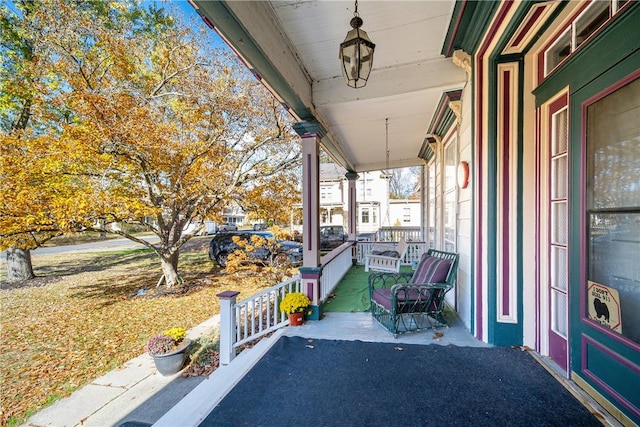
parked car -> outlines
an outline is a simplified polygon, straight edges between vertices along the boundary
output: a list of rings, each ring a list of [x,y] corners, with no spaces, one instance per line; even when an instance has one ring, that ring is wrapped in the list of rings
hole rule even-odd
[[[233,240],[234,236],[244,240],[250,241],[251,237],[256,235],[261,237],[267,241],[273,241],[275,245],[267,245],[256,247],[247,254],[251,262],[260,263],[266,265],[273,263],[275,265],[283,265],[289,263],[293,265],[301,264],[303,259],[303,248],[301,244],[296,242],[286,241],[276,239],[273,233],[266,231],[245,231],[238,231],[219,233],[211,240],[209,248],[209,258],[217,263],[222,267],[226,267],[228,256],[238,249],[244,249]]]
[[[253,225],[253,230],[256,231],[266,230],[268,227],[269,226],[265,223],[257,223]]]
[[[347,238],[347,234],[346,234],[343,226],[337,225],[331,225],[327,226],[320,226],[320,250],[331,250],[337,247],[346,242]]]
[[[226,222],[228,223],[223,223],[218,226],[218,232],[235,231],[239,230],[238,229],[237,225],[230,223]]]

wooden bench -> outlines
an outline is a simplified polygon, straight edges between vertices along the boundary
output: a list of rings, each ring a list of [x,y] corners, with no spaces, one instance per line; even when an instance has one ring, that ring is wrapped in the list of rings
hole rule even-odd
[[[445,296],[453,287],[456,279],[458,259],[458,254],[429,249],[422,257],[414,273],[373,273],[369,275],[369,290],[371,301],[371,311],[374,318],[395,336],[400,334],[434,327],[433,320],[439,325],[447,326],[443,314]]]
[[[374,247],[371,254],[367,255],[365,259],[365,271],[392,272],[398,273],[400,269],[401,263],[407,251],[408,246],[404,238],[401,238],[396,247],[392,244],[379,244]]]

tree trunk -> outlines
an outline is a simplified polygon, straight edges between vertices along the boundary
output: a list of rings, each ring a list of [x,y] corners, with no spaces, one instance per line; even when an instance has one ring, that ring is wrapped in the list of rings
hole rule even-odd
[[[8,282],[13,282],[32,279],[35,277],[33,270],[30,253],[30,251],[28,250],[16,248],[9,248],[6,250],[7,270],[7,278]]]
[[[177,284],[179,279],[177,270],[179,255],[179,251],[169,256],[161,256],[161,264],[164,277],[167,287],[171,287],[176,284]]]

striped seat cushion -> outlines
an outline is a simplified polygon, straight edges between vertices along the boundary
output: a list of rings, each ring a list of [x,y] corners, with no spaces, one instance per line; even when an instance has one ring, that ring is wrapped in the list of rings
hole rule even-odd
[[[431,256],[425,253],[423,254],[419,263],[409,283],[416,284],[443,283],[446,281],[447,277],[452,261],[449,259],[440,258]]]

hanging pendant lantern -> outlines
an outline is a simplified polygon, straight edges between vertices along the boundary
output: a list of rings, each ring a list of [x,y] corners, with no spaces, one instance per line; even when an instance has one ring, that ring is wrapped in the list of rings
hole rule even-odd
[[[340,45],[340,50],[339,55],[341,63],[342,74],[348,86],[355,88],[360,88],[366,85],[372,67],[375,44],[371,42],[366,32],[360,28],[364,21],[359,17],[357,9],[357,0],[356,0],[354,16],[349,23],[353,29],[348,32],[345,39]]]

